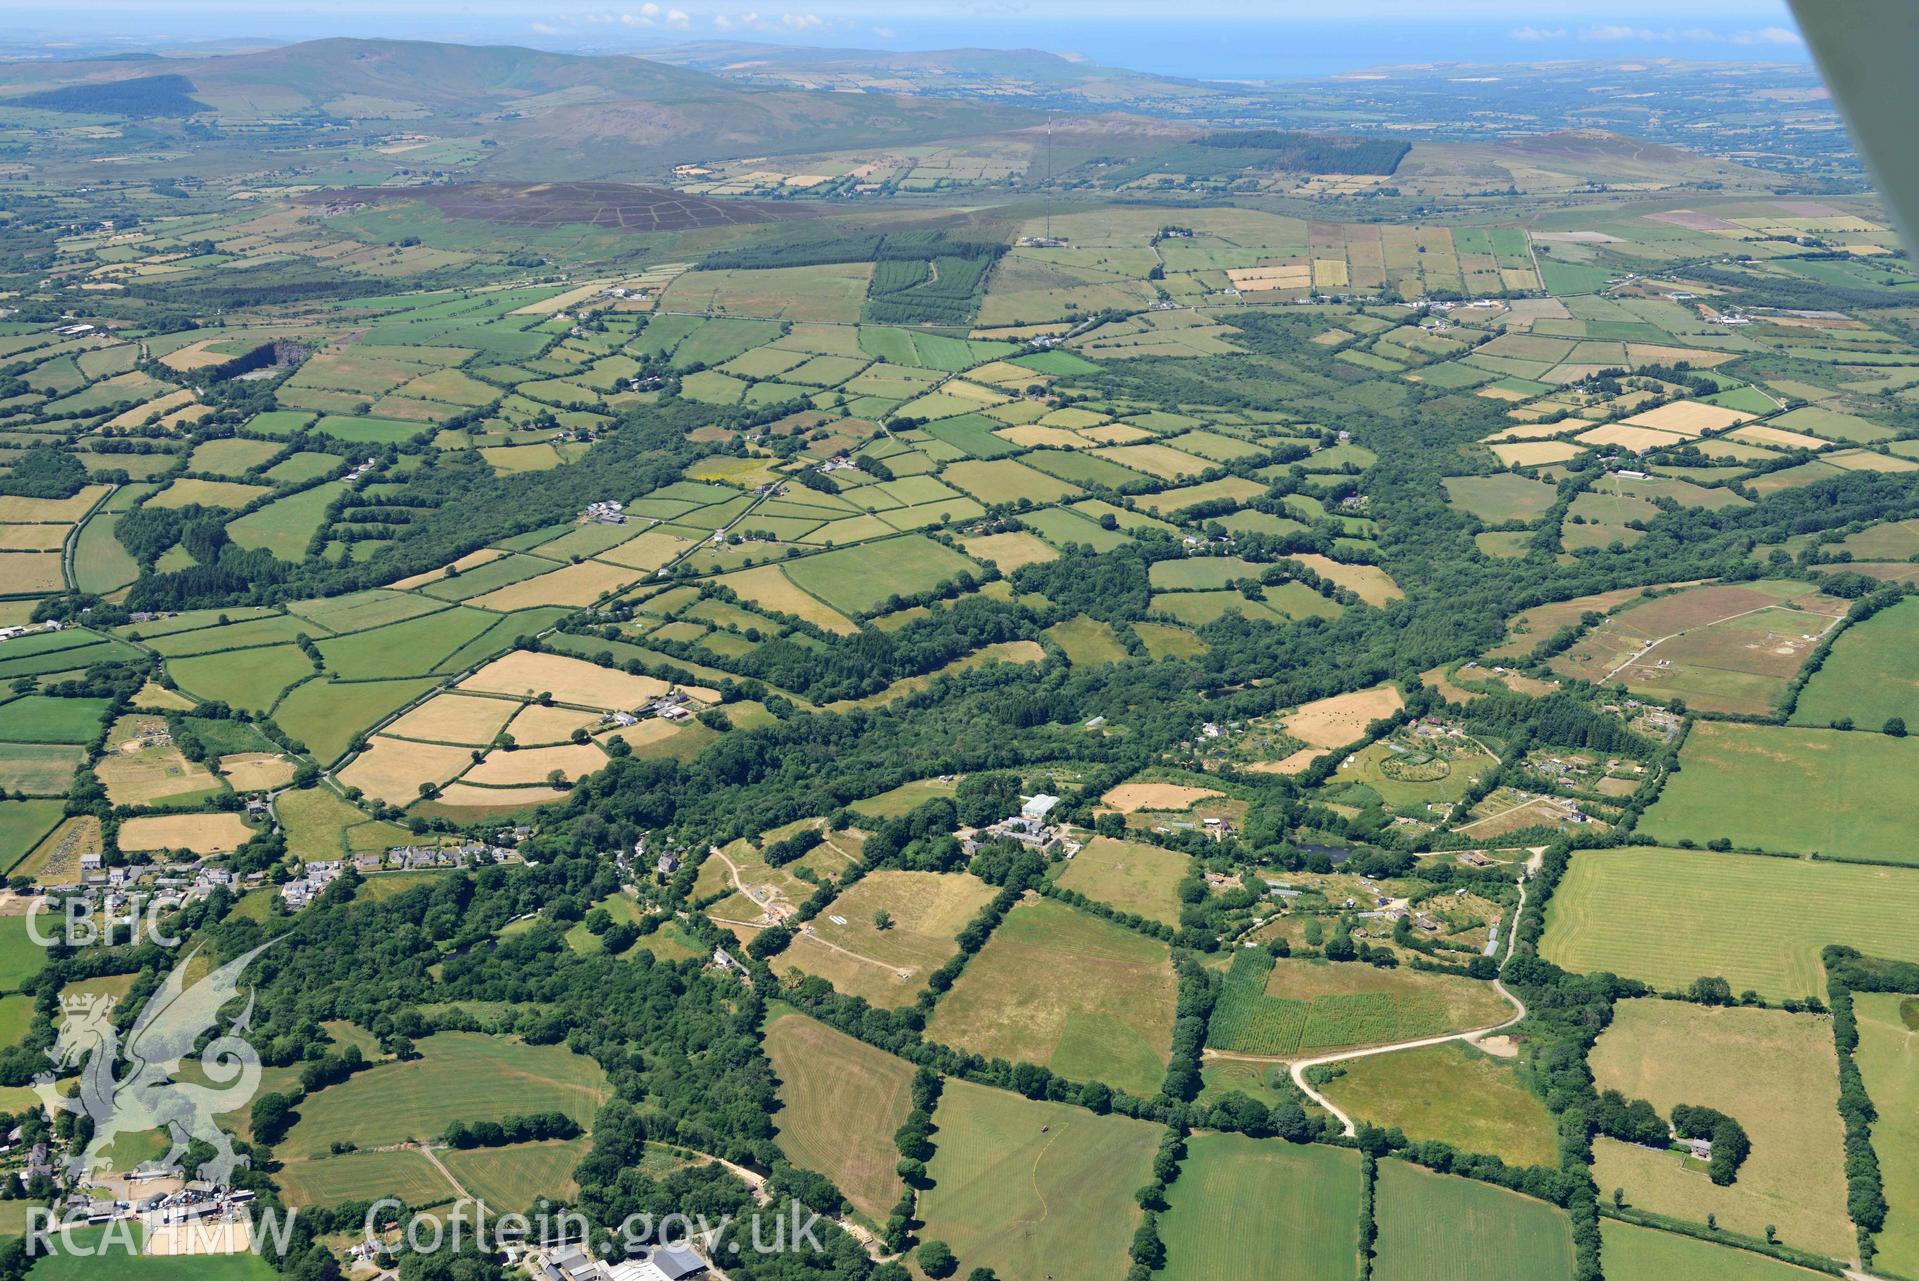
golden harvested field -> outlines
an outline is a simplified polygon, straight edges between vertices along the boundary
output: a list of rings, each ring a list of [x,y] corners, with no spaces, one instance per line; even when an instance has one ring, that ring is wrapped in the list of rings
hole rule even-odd
[[[1825,1017],[1754,1008],[1716,1009],[1643,997],[1618,1003],[1613,1022],[1595,1044],[1590,1061],[1597,1086],[1648,1100],[1664,1114],[1679,1103],[1714,1107],[1739,1121],[1751,1138],[1751,1152],[1732,1186],[1714,1186],[1703,1171],[1687,1170],[1673,1154],[1603,1139],[1596,1148],[1595,1175],[1602,1190],[1623,1186],[1628,1201],[1649,1210],[1698,1222],[1713,1213],[1722,1227],[1758,1238],[1773,1223],[1786,1244],[1843,1258],[1851,1254],[1854,1237],[1847,1218],[1842,1126],[1837,1111],[1837,1066],[1830,1022]]]
[[[1131,813],[1142,809],[1165,810],[1182,810],[1205,798],[1225,795],[1214,789],[1177,784],[1176,783],[1123,783],[1107,791],[1101,799],[1104,804],[1123,813]]]
[[[462,781],[482,785],[519,785],[544,782],[553,770],[558,770],[570,781],[575,781],[605,766],[607,758],[601,748],[593,744],[525,748],[511,751],[495,750],[463,776]]]
[[[507,726],[507,733],[522,747],[569,742],[576,729],[593,729],[603,721],[602,714],[561,707],[547,707],[535,703],[525,705]]]
[[[569,789],[556,789],[544,786],[501,787],[485,788],[457,782],[445,787],[436,804],[442,807],[468,809],[519,809],[563,800],[569,793]]]
[[[13,552],[0,557],[0,592],[15,593],[42,593],[58,591],[65,586],[61,554],[57,552]]]
[[[852,635],[859,629],[852,621],[797,586],[776,565],[765,565],[724,575],[715,581],[734,590],[743,600],[773,611],[790,614],[842,635]]]
[[[1817,437],[1768,426],[1762,424],[1742,427],[1727,434],[1726,438],[1760,446],[1773,446],[1786,449],[1816,451],[1832,447],[1832,442]]]
[[[1565,442],[1552,441],[1493,444],[1490,449],[1504,465],[1538,466],[1567,460],[1583,452],[1580,446]]]
[[[489,743],[523,704],[505,699],[463,695],[448,692],[436,695],[388,725],[383,733],[399,737],[454,744],[481,745]]]
[[[1263,761],[1249,764],[1243,767],[1253,772],[1291,776],[1304,772],[1315,761],[1326,754],[1327,749],[1307,748],[1295,752],[1277,761]]]
[[[492,548],[482,548],[459,558],[449,566],[416,574],[390,584],[395,589],[412,589],[443,579],[447,574],[449,567],[462,572],[498,559],[508,553],[500,549]]]
[[[1138,444],[1097,449],[1095,454],[1112,462],[1163,480],[1174,480],[1197,477],[1216,465],[1162,444]]]
[[[681,725],[655,717],[643,720],[633,726],[609,730],[598,736],[599,740],[617,738],[627,743],[635,752],[644,754],[646,749],[669,741],[680,732]]]
[[[657,531],[649,531],[598,554],[597,559],[615,564],[651,572],[667,565],[692,544],[692,540]]]
[[[1404,701],[1396,686],[1382,685],[1373,688],[1335,696],[1306,704],[1286,717],[1282,723],[1288,734],[1300,741],[1319,748],[1340,748],[1361,738],[1367,724],[1403,709]]]
[[[22,862],[10,870],[12,875],[31,877],[40,886],[76,884],[80,881],[79,861],[82,854],[102,852],[103,844],[100,820],[91,814],[66,818],[40,841]]]
[[[115,429],[139,426],[156,416],[164,417],[193,403],[197,396],[191,389],[181,389],[167,393],[152,400],[124,411],[108,421],[107,426]]]
[[[631,710],[668,692],[667,683],[650,677],[630,675],[573,658],[555,654],[513,651],[486,665],[460,683],[462,689],[532,698],[549,692],[556,701],[611,710]]]
[[[1677,444],[1692,437],[1640,426],[1632,426],[1622,423],[1614,423],[1593,428],[1575,438],[1581,443],[1594,446],[1617,446],[1638,452]]]
[[[1045,563],[1058,558],[1058,552],[1049,545],[1033,535],[1023,531],[1013,531],[961,540],[967,555],[977,560],[993,562],[1005,575],[1028,564]]]
[[[0,525],[0,550],[11,552],[57,552],[63,548],[70,529],[66,526],[49,524],[45,525]]]
[[[107,791],[109,800],[116,805],[144,805],[169,798],[218,789],[218,781],[204,765],[187,761],[177,746],[109,750],[95,766],[95,772]]]
[[[1281,289],[1307,289],[1312,283],[1313,269],[1311,264],[1299,262],[1277,265],[1228,269],[1227,274],[1234,288],[1243,291],[1265,291]]]
[[[1303,553],[1290,557],[1311,569],[1320,576],[1352,592],[1366,603],[1378,607],[1404,597],[1405,593],[1385,570],[1376,566],[1343,564],[1317,553]]]
[[[591,561],[585,561],[506,586],[472,599],[467,603],[478,607],[505,612],[545,605],[586,605],[636,582],[643,575],[638,570]]]
[[[197,854],[225,853],[237,849],[256,833],[240,815],[231,812],[133,817],[124,821],[119,832],[119,843],[124,850],[140,852],[164,849],[185,849]]]
[[[1730,427],[1750,420],[1756,415],[1724,407],[1686,400],[1682,400],[1655,407],[1623,420],[1628,425],[1645,427],[1691,437]]]
[[[956,950],[955,937],[993,896],[994,891],[972,875],[880,870],[863,877],[804,927],[791,945],[772,962],[777,973],[790,967],[825,978],[841,993],[861,997],[877,1007],[891,1008],[912,1002],[923,988],[926,976],[950,959]],[[882,931],[873,918],[884,911],[892,923]]]
[[[452,779],[471,763],[471,753],[465,748],[376,736],[369,741],[369,747],[336,775],[343,785],[358,788],[367,795],[381,801],[403,806],[420,799],[420,786],[426,784],[441,785]]]
[[[189,479],[176,479],[164,489],[147,500],[145,506],[156,508],[176,508],[196,504],[211,507],[241,508],[254,499],[270,491],[266,487],[236,482]]]
[[[0,523],[73,523],[89,512],[110,487],[103,485],[87,485],[68,499],[49,499],[14,496],[0,496]]]
[[[219,770],[227,779],[230,786],[237,792],[264,791],[283,787],[292,780],[295,770],[292,762],[280,754],[271,752],[251,752],[226,755],[219,759]]]

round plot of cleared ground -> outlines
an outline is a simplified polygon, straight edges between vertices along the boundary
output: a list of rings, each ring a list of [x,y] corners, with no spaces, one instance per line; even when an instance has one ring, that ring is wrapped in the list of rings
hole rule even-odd
[[[962,1274],[977,1267],[991,1267],[1000,1277],[1065,1281],[1110,1281],[1126,1272],[1128,1246],[1143,1216],[1133,1195],[1149,1178],[1152,1159],[1164,1130],[1157,1125],[1026,1098],[959,1080],[948,1080],[935,1111],[936,1152],[928,1167],[933,1184],[920,1198],[921,1238],[945,1241],[959,1260]]]
[[[1379,1162],[1375,1201],[1378,1240],[1373,1274],[1377,1281],[1559,1281],[1572,1276],[1573,1254],[1569,1217],[1557,1207],[1484,1183],[1431,1172],[1389,1157]]]
[[[916,999],[928,975],[957,952],[956,937],[996,892],[972,875],[880,870],[865,876],[803,927],[790,946],[771,963],[778,972],[790,967],[826,979],[841,993],[860,997],[880,1007],[898,1007]]]
[[[1176,988],[1167,945],[1060,903],[1031,898],[1014,908],[936,1008],[926,1032],[930,1038],[990,1058],[1039,1063],[1072,1080],[1093,1081],[1147,1096],[1158,1091],[1169,1059]]]
[[[1919,917],[1919,875],[1903,869],[1684,850],[1643,847],[1577,852],[1549,904],[1541,955],[1573,972],[1607,971],[1672,990],[1706,974],[1726,978],[1735,992],[1751,989],[1774,1000],[1825,995],[1822,948],[1838,942],[1890,959],[1919,962],[1919,937],[1910,924]]]
[[[1612,1023],[1595,1044],[1589,1059],[1597,1088],[1648,1100],[1664,1115],[1679,1103],[1715,1108],[1739,1121],[1751,1140],[1751,1151],[1732,1186],[1713,1185],[1703,1169],[1688,1168],[1675,1153],[1604,1139],[1595,1142],[1594,1175],[1601,1189],[1622,1188],[1630,1205],[1700,1224],[1711,1213],[1722,1228],[1760,1238],[1771,1223],[1786,1244],[1840,1258],[1854,1249],[1854,1232],[1847,1218],[1843,1128],[1837,1112],[1837,1063],[1829,1021],[1817,1016],[1746,1007],[1715,1009],[1652,998],[1618,1002]]]
[[[118,840],[122,849],[130,851],[148,851],[164,849],[183,849],[199,854],[214,854],[232,851],[245,844],[256,832],[240,815],[229,813],[205,813],[201,814],[163,815],[128,818],[120,827]]]
[[[1361,1184],[1358,1153],[1348,1150],[1227,1134],[1196,1134],[1187,1140],[1187,1154],[1158,1225],[1167,1252],[1166,1281],[1311,1281],[1356,1275]]]
[[[1324,1089],[1328,1097],[1357,1121],[1404,1132],[1410,1139],[1443,1141],[1460,1150],[1496,1156],[1510,1165],[1552,1167],[1556,1159],[1556,1128],[1543,1103],[1517,1077],[1511,1063],[1455,1042],[1449,1043],[1355,1059],[1334,1065],[1340,1075]]]
[[[1116,909],[1170,925],[1177,924],[1179,916],[1178,884],[1189,872],[1192,862],[1185,854],[1146,843],[1096,837],[1067,862],[1056,878],[1056,884]]]
[[[765,1029],[763,1044],[779,1082],[780,1111],[774,1116],[780,1149],[795,1165],[825,1175],[866,1217],[882,1221],[899,1199],[904,1185],[895,1171],[899,1156],[894,1135],[911,1110],[912,1065],[803,1015],[776,1009]]]

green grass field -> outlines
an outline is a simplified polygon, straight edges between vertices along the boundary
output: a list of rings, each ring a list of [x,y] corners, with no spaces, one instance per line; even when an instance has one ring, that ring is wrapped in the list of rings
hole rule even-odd
[[[878,819],[902,816],[929,800],[939,797],[952,797],[955,793],[956,784],[935,778],[910,781],[886,792],[854,803],[851,808],[868,817]]]
[[[325,764],[337,759],[357,736],[434,685],[432,679],[402,679],[364,682],[308,681],[289,693],[274,711],[274,720],[287,735],[306,746],[316,759]]]
[[[1167,945],[1048,899],[1017,905],[939,1003],[926,1029],[929,1038],[990,1057],[1037,1062],[1073,1080],[1101,1080],[1110,1086],[1149,1095],[1158,1091],[1169,1057],[1175,986]]]
[[[1774,999],[1825,994],[1820,952],[1829,943],[1843,943],[1894,959],[1919,961],[1919,941],[1910,926],[1919,910],[1919,876],[1897,869],[1708,852],[1639,847],[1578,852],[1549,903],[1541,955],[1577,973],[1605,970],[1675,991],[1701,976],[1726,977],[1735,993],[1750,989]]]
[[[1875,1269],[1901,1275],[1919,1275],[1919,997],[1886,993],[1860,993],[1853,998],[1861,1038],[1853,1055],[1878,1116],[1871,1128],[1873,1147],[1879,1159],[1885,1194],[1890,1209],[1883,1229],[1876,1238]]]
[[[1866,730],[1881,727],[1889,717],[1899,716],[1919,726],[1919,605],[1919,599],[1905,599],[1841,633],[1819,671],[1812,676],[1800,694],[1790,721],[1797,726],[1825,726],[1847,717]]]
[[[267,550],[277,558],[296,563],[304,560],[310,540],[324,518],[326,509],[346,489],[343,482],[323,483],[271,502],[231,522],[227,527],[230,538],[241,547]]]
[[[1708,1278],[1712,1281],[1812,1281],[1824,1274],[1793,1266],[1755,1253],[1609,1219],[1601,1219],[1602,1255],[1607,1281],[1684,1281],[1691,1278]]]
[[[92,739],[98,730],[108,704],[107,700],[95,698],[60,698],[30,693],[0,704],[0,741],[35,743],[84,743]]]
[[[399,825],[373,819],[323,786],[282,792],[275,801],[275,811],[285,832],[290,854],[304,861],[339,859],[348,851],[382,850],[409,841],[412,834]]]
[[[369,680],[430,673],[448,655],[483,634],[499,620],[497,616],[479,609],[460,606],[317,642],[327,670],[342,680]]]
[[[1731,1186],[1714,1185],[1701,1170],[1685,1168],[1675,1153],[1604,1139],[1595,1144],[1594,1177],[1604,1196],[1621,1187],[1628,1202],[1643,1209],[1701,1224],[1712,1214],[1722,1227],[1759,1239],[1772,1224],[1785,1244],[1837,1257],[1851,1254],[1855,1236],[1846,1215],[1843,1130],[1837,1110],[1838,1070],[1829,1020],[1819,1016],[1748,1007],[1715,1009],[1646,997],[1617,1002],[1612,1023],[1596,1042],[1588,1058],[1596,1086],[1647,1100],[1664,1115],[1679,1103],[1714,1107],[1739,1121],[1750,1137],[1751,1151]]]
[[[272,708],[291,684],[313,674],[313,664],[297,645],[286,644],[172,659],[168,669],[181,689],[204,701],[221,701],[252,712],[264,712]]]
[[[1495,1025],[1510,1017],[1514,1010],[1487,984],[1452,976],[1297,958],[1276,961],[1259,948],[1237,950],[1213,1014],[1207,1042],[1215,1048],[1253,1054],[1280,1055],[1382,1044]]]
[[[43,969],[47,962],[47,951],[29,937],[26,916],[7,916],[0,918],[0,990],[15,991]],[[41,927],[43,934],[55,927],[47,923]]]
[[[1142,1216],[1132,1194],[1149,1179],[1151,1160],[1164,1130],[1148,1123],[1042,1102],[958,1080],[948,1080],[935,1112],[935,1156],[928,1166],[935,1185],[920,1197],[921,1238],[945,1241],[960,1261],[960,1274],[977,1267],[992,1267],[1001,1277],[1063,1281],[1110,1281],[1126,1272],[1126,1249]]]
[[[1543,515],[1556,501],[1557,493],[1555,486],[1515,474],[1503,472],[1483,477],[1448,477],[1443,482],[1452,505],[1490,524],[1499,524],[1514,520],[1533,521]]]
[[[413,1149],[367,1151],[285,1161],[276,1176],[290,1205],[332,1206],[345,1202],[393,1196],[414,1207],[454,1200],[456,1191],[423,1154]],[[512,1213],[526,1207],[516,1204],[501,1210]]]
[[[1074,666],[1084,666],[1125,662],[1129,654],[1107,623],[1082,615],[1048,628],[1045,634],[1058,643]]]
[[[64,801],[44,800],[12,800],[0,802],[0,872],[9,871],[23,859],[43,837],[59,823],[64,811]]]
[[[807,1017],[776,1007],[764,1034],[764,1046],[780,1083],[781,1110],[775,1115],[780,1149],[795,1165],[826,1175],[860,1212],[875,1220],[885,1219],[904,1187],[894,1168],[899,1158],[893,1135],[909,1113],[912,1065]]]
[[[1311,1281],[1356,1275],[1360,1176],[1357,1153],[1323,1146],[1302,1146],[1229,1134],[1196,1134],[1187,1140],[1187,1155],[1160,1221],[1160,1234],[1169,1258],[1163,1274],[1170,1281]]]
[[[611,1092],[599,1065],[559,1045],[536,1046],[470,1033],[441,1033],[419,1042],[421,1059],[377,1065],[307,1099],[299,1109],[301,1117],[276,1150],[284,1158],[324,1156],[333,1142],[351,1142],[362,1148],[435,1137],[452,1121],[498,1120],[513,1115],[558,1109],[585,1126]]]
[[[1397,1128],[1414,1140],[1439,1140],[1462,1150],[1497,1156],[1511,1165],[1553,1166],[1557,1152],[1554,1120],[1542,1101],[1519,1080],[1509,1063],[1454,1041],[1407,1051],[1355,1059],[1335,1065],[1342,1074],[1324,1089],[1329,1099],[1355,1118],[1387,1129]]]
[[[1379,1228],[1373,1276],[1379,1281],[1550,1281],[1571,1276],[1573,1262],[1570,1221],[1558,1207],[1483,1183],[1431,1172],[1390,1158],[1380,1160],[1374,1207]]]
[[[857,614],[873,610],[893,594],[911,596],[965,572],[977,578],[982,571],[976,563],[923,536],[911,535],[836,550],[784,563],[785,573],[796,585],[844,613]]]
[[[1186,855],[1155,845],[1096,836],[1054,878],[1059,885],[1110,906],[1171,925],[1177,924],[1180,907],[1176,892],[1178,884],[1187,874],[1192,862]]]
[[[537,1197],[564,1200],[578,1194],[571,1175],[591,1146],[588,1138],[507,1145],[499,1148],[442,1151],[439,1158],[461,1185],[495,1212],[512,1213],[526,1210]]]
[[[1919,849],[1911,842],[1907,786],[1919,768],[1919,739],[1898,739],[1879,734],[1703,722],[1694,726],[1680,755],[1681,770],[1669,778],[1656,802],[1645,813],[1637,830],[1664,845],[1685,838],[1701,844],[1723,837],[1739,848],[1875,859],[1919,864]]]

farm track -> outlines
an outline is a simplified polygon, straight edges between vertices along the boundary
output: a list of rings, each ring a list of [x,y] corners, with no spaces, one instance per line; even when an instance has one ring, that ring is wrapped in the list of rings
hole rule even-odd
[[[1510,1029],[1527,1017],[1527,1007],[1498,978],[1491,984],[1516,1010],[1513,1016],[1498,1024],[1451,1034],[1422,1038],[1381,1046],[1345,1051],[1292,1061],[1289,1075],[1303,1093],[1340,1123],[1344,1136],[1351,1137],[1357,1133],[1353,1119],[1307,1081],[1308,1068],[1459,1041],[1469,1042]],[[1526,877],[1519,879],[1519,901],[1514,913],[1514,925],[1525,910],[1527,890]],[[1511,954],[1513,936],[1509,933],[1506,946],[1508,958]]]

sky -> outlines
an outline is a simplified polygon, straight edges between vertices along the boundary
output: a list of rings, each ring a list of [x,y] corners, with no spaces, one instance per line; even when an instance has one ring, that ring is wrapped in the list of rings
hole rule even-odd
[[[1649,56],[1800,61],[1807,56],[1784,0],[1615,0],[1611,3],[1502,0],[1190,0],[1172,6],[1161,0],[772,0],[758,3],[646,0],[584,4],[569,0],[331,0],[262,5],[256,0],[88,0],[55,9],[38,0],[0,0],[0,28],[11,28],[7,43],[110,38],[136,46],[154,42],[234,37],[289,40],[341,35],[410,37],[605,52],[693,40],[736,39],[856,48],[925,49],[960,47],[1038,48],[1150,72],[1204,78],[1276,78],[1330,74],[1365,66],[1428,61],[1494,62]]]

